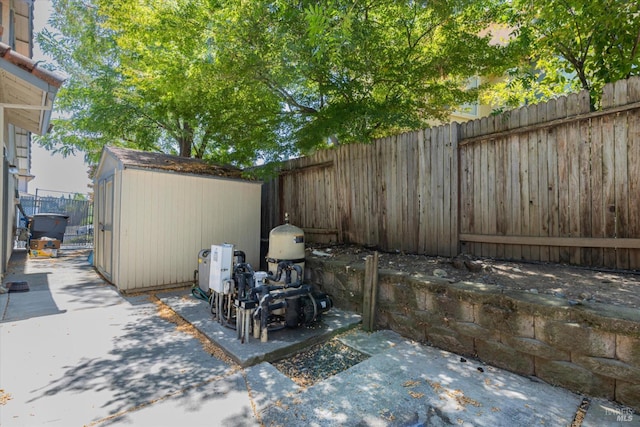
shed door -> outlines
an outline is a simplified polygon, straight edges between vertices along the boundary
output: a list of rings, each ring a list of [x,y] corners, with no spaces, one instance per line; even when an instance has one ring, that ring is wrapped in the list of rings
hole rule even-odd
[[[99,235],[96,242],[99,247],[97,249],[97,267],[105,277],[111,280],[112,268],[112,258],[113,210],[114,190],[113,181],[114,177],[111,176],[99,182],[99,188],[98,231]]]

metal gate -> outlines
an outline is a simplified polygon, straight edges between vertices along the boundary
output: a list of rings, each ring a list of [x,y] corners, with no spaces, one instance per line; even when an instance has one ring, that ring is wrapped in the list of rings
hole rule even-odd
[[[63,239],[63,246],[92,248],[94,240],[93,211],[93,202],[92,195],[86,195],[74,193],[64,193],[49,191],[44,195],[39,195],[40,190],[38,190],[35,195],[22,195],[20,198],[20,204],[22,208],[20,215],[18,226],[21,227],[27,226],[23,214],[29,217],[35,214],[44,213],[49,213],[64,214],[69,216]]]

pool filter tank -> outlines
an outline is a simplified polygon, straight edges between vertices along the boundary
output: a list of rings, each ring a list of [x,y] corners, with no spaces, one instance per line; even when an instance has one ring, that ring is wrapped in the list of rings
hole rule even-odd
[[[301,274],[304,275],[305,255],[304,230],[290,224],[288,214],[285,214],[285,224],[276,227],[271,230],[269,234],[269,251],[266,258],[268,265],[269,274],[277,275],[278,264],[283,261],[291,262],[292,264],[297,265],[301,268]],[[302,280],[302,276],[294,279]],[[280,283],[284,283],[284,279],[280,279]]]
[[[254,338],[267,342],[268,332],[285,328],[294,328],[318,321],[322,314],[332,308],[332,301],[328,295],[317,291],[309,284],[303,284],[305,252],[303,230],[288,223],[288,215],[285,215],[285,224],[276,227],[269,233],[269,251],[267,256],[268,272],[254,271],[251,265],[247,263],[244,252],[236,250],[232,244],[213,245],[198,254],[198,269],[193,275],[198,279],[193,289],[194,296],[208,301],[214,320],[229,328],[236,329],[238,338],[245,343],[253,332]]]

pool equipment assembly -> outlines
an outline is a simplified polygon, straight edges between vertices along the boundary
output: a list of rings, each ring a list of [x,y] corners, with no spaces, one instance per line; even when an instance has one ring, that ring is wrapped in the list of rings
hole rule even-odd
[[[198,255],[198,268],[194,273],[195,284],[192,291],[195,297],[208,301],[215,320],[224,326],[236,330],[237,336],[243,343],[248,341],[251,335],[262,342],[267,342],[269,332],[285,328],[296,328],[303,325],[309,325],[319,320],[333,305],[329,295],[317,291],[309,284],[303,284],[305,251],[303,230],[288,223],[288,217],[285,215],[285,223],[271,230],[269,237],[269,252],[266,259],[269,271],[255,271],[247,261],[244,251],[236,250],[232,244],[214,244],[209,248],[201,250]]]

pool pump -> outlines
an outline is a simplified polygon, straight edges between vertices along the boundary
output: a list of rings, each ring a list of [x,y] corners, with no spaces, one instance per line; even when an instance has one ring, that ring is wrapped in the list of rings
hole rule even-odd
[[[246,261],[245,253],[234,248],[231,244],[212,245],[210,249],[202,249],[198,256],[198,268],[195,272],[196,283],[193,294],[208,301],[215,320],[225,326],[236,330],[238,339],[245,343],[251,336],[264,342],[268,341],[268,332],[286,328],[293,328],[314,323],[333,306],[329,295],[314,290],[312,285],[303,283],[305,250],[303,230],[288,223],[288,218],[284,217],[286,223],[271,230],[269,237],[269,252],[266,259],[269,271],[256,271]]]

